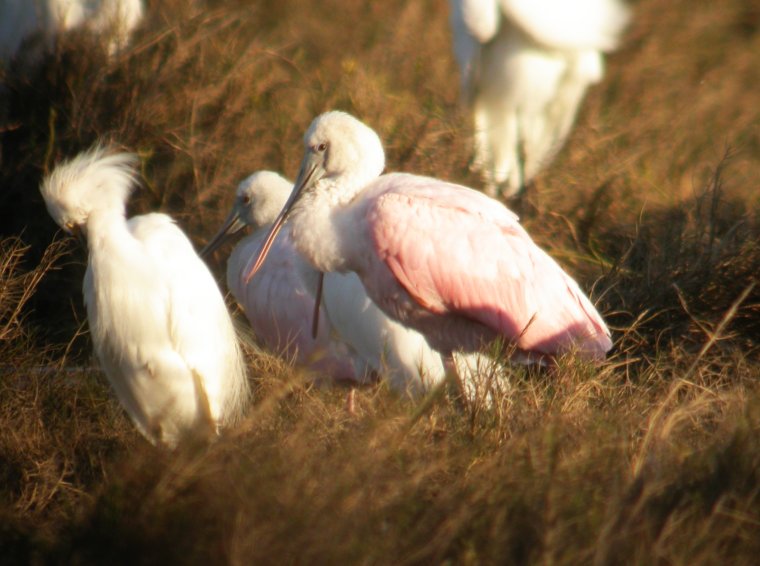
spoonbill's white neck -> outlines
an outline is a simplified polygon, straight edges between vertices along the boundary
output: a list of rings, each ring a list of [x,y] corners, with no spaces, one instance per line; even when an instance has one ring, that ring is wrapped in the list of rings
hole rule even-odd
[[[293,209],[289,219],[293,240],[300,253],[319,271],[328,272],[338,271],[343,272],[348,270],[344,248],[344,238],[340,235],[343,231],[343,213],[350,204],[352,199],[361,189],[354,191],[353,195],[330,179],[321,179],[310,193],[305,194]]]
[[[351,268],[347,263],[347,243],[344,234],[348,217],[345,212],[359,197],[364,188],[381,174],[385,163],[384,151],[378,135],[370,128],[352,116],[343,112],[335,111],[323,114],[314,120],[304,137],[305,153],[292,198],[290,219],[294,241],[299,250],[319,271],[345,271]]]

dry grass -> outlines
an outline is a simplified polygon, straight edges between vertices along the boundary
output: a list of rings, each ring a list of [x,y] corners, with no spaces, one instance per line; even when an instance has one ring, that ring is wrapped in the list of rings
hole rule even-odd
[[[457,105],[456,72],[450,52],[445,1],[338,2],[154,0],[132,48],[110,64],[85,34],[63,38],[56,53],[35,70],[0,69],[0,216],[0,554],[7,563],[340,563],[755,564],[760,548],[760,287],[754,284],[760,271],[760,110],[756,85],[760,83],[760,11],[749,1],[704,2],[639,0],[624,48],[609,59],[607,79],[592,90],[567,146],[522,204],[525,225],[592,293],[615,331],[616,346],[608,363],[597,369],[565,359],[553,373],[510,368],[511,390],[497,394],[494,405],[464,405],[451,394],[419,406],[394,396],[381,386],[357,391],[355,415],[346,411],[345,390],[314,387],[280,360],[250,351],[255,401],[245,422],[209,448],[185,447],[170,455],[150,447],[132,428],[91,358],[80,293],[85,255],[66,240],[58,241],[37,189],[41,176],[58,160],[104,137],[141,154],[145,186],[130,205],[133,213],[157,209],[171,213],[199,245],[222,219],[237,181],[254,169],[269,168],[294,176],[300,156],[300,136],[314,115],[331,107],[352,111],[379,131],[387,146],[389,168],[430,174],[476,186],[478,180],[467,171],[469,125]]]

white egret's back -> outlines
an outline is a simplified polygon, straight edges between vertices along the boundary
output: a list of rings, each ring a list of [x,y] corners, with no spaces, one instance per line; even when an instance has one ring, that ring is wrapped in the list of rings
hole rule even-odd
[[[248,394],[244,367],[233,326],[215,282],[185,236],[166,215],[151,214],[130,219],[125,235],[130,234],[135,240],[116,243],[91,234],[90,260],[83,290],[95,349],[119,398],[140,430],[151,440],[174,446],[184,435],[197,430],[216,432],[218,426],[234,422],[241,414]]]
[[[197,255],[188,239],[167,215],[150,214],[126,220],[124,208],[135,177],[134,156],[127,154],[110,154],[99,146],[57,167],[43,182],[41,190],[51,216],[67,231],[82,231],[87,237],[89,255],[83,290],[94,348],[121,402],[140,431],[152,441],[174,447],[181,438],[195,433],[216,434],[218,426],[234,422],[241,414],[248,395],[248,386],[241,354],[229,314],[211,273]]]
[[[214,278],[185,235],[168,216],[161,214],[149,214],[129,219],[128,225],[134,237],[143,244],[146,253],[151,257],[154,266],[153,277],[162,280],[168,299],[168,338],[172,346],[190,368],[202,377],[213,419],[222,425],[237,421],[249,396],[243,359],[236,333],[222,296]]]

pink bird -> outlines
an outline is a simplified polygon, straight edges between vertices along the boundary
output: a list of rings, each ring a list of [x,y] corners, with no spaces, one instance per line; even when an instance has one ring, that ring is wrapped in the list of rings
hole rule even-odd
[[[246,315],[254,332],[270,350],[283,354],[317,374],[333,380],[365,382],[377,378],[384,380],[395,392],[412,397],[419,396],[442,382],[446,376],[444,362],[419,333],[389,318],[369,299],[357,274],[325,273],[317,336],[312,338],[314,310],[320,274],[299,255],[286,227],[273,246],[272,256],[255,278],[245,284],[241,276],[252,256],[257,256],[269,228],[288,199],[293,184],[276,173],[269,171],[257,171],[238,185],[232,210],[218,232],[200,253],[206,255],[247,226],[254,229],[254,233],[243,239],[233,250],[227,263],[227,285]],[[498,366],[476,354],[459,354],[455,356],[454,367],[464,393],[470,399],[475,399],[485,386],[481,373],[493,381],[499,375]]]
[[[227,286],[243,309],[256,335],[266,348],[322,375],[328,375],[337,381],[365,381],[369,379],[369,372],[354,367],[347,345],[333,339],[333,331],[324,307],[320,304],[316,337],[312,337],[312,327],[315,310],[315,292],[318,274],[299,256],[291,239],[284,233],[273,246],[271,259],[256,279],[248,284],[243,283],[239,274],[250,258],[258,255],[272,221],[276,217],[292,187],[291,183],[274,172],[260,171],[248,177],[238,186],[234,205],[222,227],[200,253],[203,258],[211,253],[230,237],[250,225],[255,231],[235,246],[227,263]]]
[[[378,134],[351,115],[333,111],[315,118],[305,135],[305,155],[291,197],[272,226],[258,258],[252,258],[246,270],[246,281],[258,271],[287,219],[296,246],[318,271],[356,272],[372,300],[390,316],[422,333],[433,348],[444,354],[479,351],[501,337],[515,361],[542,361],[570,351],[593,361],[603,358],[612,345],[610,333],[600,315],[572,278],[530,238],[511,211],[497,201],[475,190],[432,178],[400,173],[381,175],[386,158]]]

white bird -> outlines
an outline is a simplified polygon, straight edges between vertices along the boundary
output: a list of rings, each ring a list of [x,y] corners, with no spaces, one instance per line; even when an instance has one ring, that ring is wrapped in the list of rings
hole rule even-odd
[[[428,177],[396,173],[381,175],[385,161],[383,147],[375,131],[344,112],[327,112],[314,120],[304,136],[305,153],[294,189],[273,225],[258,257],[251,258],[243,276],[247,282],[261,266],[277,234],[287,219],[297,249],[318,271],[356,272],[373,302],[393,318],[423,334],[432,347],[446,356],[456,351],[476,352],[498,339],[506,341],[504,351],[517,361],[542,362],[569,352],[591,360],[601,360],[612,346],[609,331],[598,312],[571,277],[533,241],[520,225],[516,216],[498,201],[471,189]]]
[[[256,232],[242,239],[234,248],[227,262],[227,286],[245,313],[255,334],[269,350],[338,381],[359,381],[365,374],[363,368],[354,368],[346,345],[334,339],[331,325],[323,307],[319,309],[316,338],[312,338],[312,332],[317,274],[297,253],[288,237],[283,237],[276,243],[271,260],[259,278],[247,285],[242,283],[240,272],[251,256],[258,253],[268,226],[282,207],[292,187],[291,183],[274,172],[262,171],[250,176],[239,184],[232,209],[221,228],[199,254],[204,258],[232,236],[249,226]]]
[[[498,189],[507,197],[516,195],[543,167],[547,166],[564,144],[587,88],[602,79],[604,70],[603,54],[616,48],[629,18],[629,9],[619,0],[449,0],[455,54],[459,65],[463,99],[472,111],[475,135],[473,168],[481,172],[489,194],[495,195]]]
[[[370,300],[356,274],[325,273],[316,337],[311,334],[319,273],[298,254],[288,228],[284,228],[257,277],[245,283],[241,277],[250,258],[258,255],[271,224],[285,204],[293,184],[274,172],[260,171],[246,178],[237,188],[233,208],[221,228],[201,252],[202,257],[215,250],[230,236],[248,226],[256,230],[236,245],[227,261],[227,286],[245,312],[254,332],[269,348],[334,379],[365,382],[374,374],[383,376],[394,390],[415,397],[442,380],[445,374],[442,358],[429,347],[422,335],[390,319]]]
[[[51,48],[58,34],[76,28],[85,27],[104,38],[109,55],[113,55],[126,46],[134,29],[143,20],[143,0],[1,0],[0,5],[0,60],[9,60],[14,57],[24,42],[36,38],[41,40],[41,45],[35,44],[36,47]]]
[[[94,349],[119,399],[136,426],[152,442],[173,447],[183,438],[192,434],[216,434],[219,427],[233,423],[240,417],[248,398],[248,386],[244,364],[233,325],[215,280],[184,234],[167,215],[155,213],[125,219],[125,205],[135,183],[135,156],[126,153],[110,154],[98,146],[56,167],[42,183],[41,191],[51,216],[65,231],[86,236],[89,254],[83,292]]]

